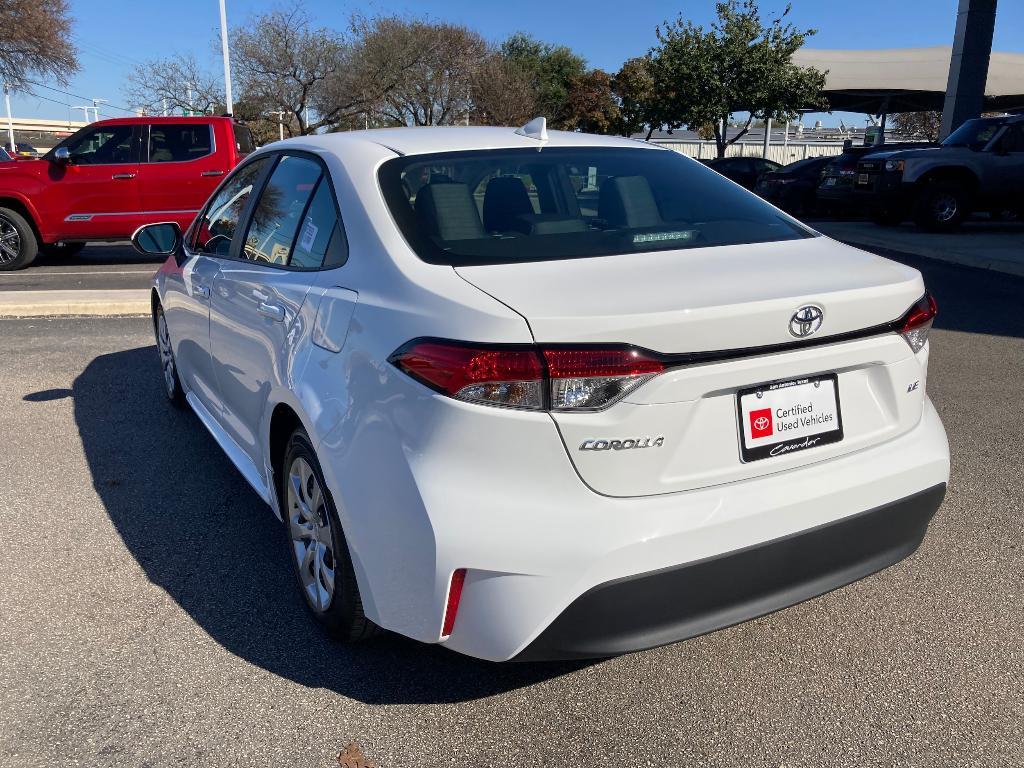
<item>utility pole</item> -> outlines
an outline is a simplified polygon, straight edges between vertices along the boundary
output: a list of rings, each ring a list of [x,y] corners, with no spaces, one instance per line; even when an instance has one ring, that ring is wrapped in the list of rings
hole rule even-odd
[[[273,115],[277,115],[279,119],[279,140],[284,140],[283,120],[284,110],[279,110],[277,111],[270,111],[269,114]]]
[[[162,102],[162,116],[166,117],[168,114],[167,99],[163,97]]]
[[[188,111],[190,117],[194,111],[193,106],[193,92],[192,83],[189,83],[187,87],[187,93]]]
[[[767,159],[768,155],[771,135],[772,125],[773,122],[771,118],[767,118],[765,122],[763,146],[763,158]]]
[[[103,103],[108,103],[109,100],[104,99],[93,98],[92,103],[96,122],[100,119],[99,105]]]
[[[4,86],[4,90],[6,110],[8,126],[8,136],[10,151],[15,152],[15,145],[10,96],[10,90],[9,85],[5,83]]]
[[[71,109],[78,109],[83,111],[83,120],[87,123],[91,122],[90,115],[91,106],[83,105],[85,106],[75,106]]]
[[[233,105],[229,50],[227,21],[225,0],[219,0],[220,12],[221,36],[225,85],[226,107],[227,114],[233,114]]]

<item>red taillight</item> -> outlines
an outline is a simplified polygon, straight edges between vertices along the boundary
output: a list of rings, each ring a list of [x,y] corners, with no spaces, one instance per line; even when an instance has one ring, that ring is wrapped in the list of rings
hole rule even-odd
[[[542,361],[535,350],[500,347],[483,347],[431,341],[413,342],[391,356],[391,362],[408,374],[440,392],[459,399],[509,407],[538,409],[543,406],[541,388],[543,373]]]
[[[899,333],[904,338],[915,353],[921,350],[927,342],[929,331],[937,314],[937,304],[930,293],[926,293],[920,300],[913,305],[899,322],[900,328]]]
[[[451,577],[443,622],[441,637],[446,637],[450,635],[453,629],[456,618],[466,574],[466,569],[462,568],[454,571]]]
[[[543,350],[551,380],[550,393],[552,410],[599,410],[612,404],[653,376],[665,370],[664,363],[638,350],[624,348],[602,349],[569,349],[558,348]]]
[[[466,401],[521,409],[598,410],[607,407],[666,367],[660,360],[639,350],[623,347],[601,348],[552,348],[469,345],[455,342],[422,340],[412,342],[396,352],[390,359],[399,369],[441,393]]]

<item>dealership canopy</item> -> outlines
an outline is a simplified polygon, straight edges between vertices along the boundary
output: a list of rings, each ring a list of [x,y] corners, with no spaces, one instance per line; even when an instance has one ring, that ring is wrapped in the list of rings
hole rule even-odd
[[[800,49],[793,56],[794,63],[827,71],[825,94],[832,110],[875,114],[933,110],[942,111],[949,73],[952,48],[947,46],[870,50],[842,50]],[[1024,110],[1024,54],[992,52],[990,62],[985,97],[985,109],[992,111]]]

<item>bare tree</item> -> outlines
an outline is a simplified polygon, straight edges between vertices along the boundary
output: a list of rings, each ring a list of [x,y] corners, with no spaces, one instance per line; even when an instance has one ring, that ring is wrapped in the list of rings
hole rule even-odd
[[[71,41],[71,20],[67,0],[0,0],[0,78],[7,84],[20,86],[32,77],[46,78],[52,77],[66,84],[68,76],[78,70],[76,50]]]
[[[466,27],[452,24],[391,18],[378,21],[364,41],[364,53],[370,61],[378,60],[386,52],[402,63],[402,70],[392,77],[386,92],[376,101],[376,112],[387,121],[407,125],[443,125],[468,121],[473,108],[473,81],[488,52],[488,45],[481,35]]]
[[[528,74],[513,62],[506,60],[498,51],[488,55],[480,64],[473,76],[471,90],[472,94],[473,122],[480,124],[517,126],[522,125],[540,113],[536,93],[532,87]]]
[[[174,56],[166,59],[149,61],[136,67],[128,74],[125,94],[130,104],[151,114],[160,114],[165,111],[172,112],[196,112],[206,114],[224,106],[222,82],[219,78],[202,69],[193,56]]]
[[[336,124],[343,113],[352,106],[347,98],[338,99],[337,95],[349,89],[340,82],[354,76],[354,44],[343,35],[330,29],[314,27],[303,7],[299,5],[287,11],[278,10],[252,19],[248,25],[233,31],[234,66],[241,93],[251,102],[262,105],[265,111],[283,109],[290,113],[285,123],[289,133],[307,134]],[[355,101],[362,103],[361,88]]]

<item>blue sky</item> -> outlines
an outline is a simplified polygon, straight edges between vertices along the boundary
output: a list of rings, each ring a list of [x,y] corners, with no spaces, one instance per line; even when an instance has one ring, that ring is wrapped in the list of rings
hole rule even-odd
[[[678,2],[631,2],[600,0],[549,0],[545,3],[486,0],[410,0],[354,2],[335,0],[306,0],[306,8],[321,25],[341,27],[354,10],[369,15],[394,13],[469,24],[495,42],[522,30],[548,42],[567,44],[585,57],[591,65],[614,72],[625,59],[646,52],[654,43],[655,25],[680,13],[704,25],[714,17],[714,0],[682,0]],[[70,114],[80,119],[81,111],[68,109],[94,97],[108,99],[113,106],[101,106],[103,116],[124,115],[117,107],[128,107],[123,91],[127,72],[139,61],[179,53],[193,53],[217,72],[220,66],[217,43],[219,24],[218,0],[186,0],[119,3],[115,13],[108,0],[72,0],[76,42],[80,50],[81,71],[65,86],[47,83],[72,95],[37,88],[38,97],[15,93],[12,103],[15,116],[65,118]],[[867,48],[950,45],[955,27],[957,0],[858,0],[840,3],[835,0],[793,0],[791,17],[798,26],[819,29],[807,46],[825,48]],[[1024,3],[1003,0],[998,11],[994,50],[1024,53]],[[226,0],[231,25],[284,4],[274,0]],[[764,15],[783,10],[786,3],[779,0],[760,0]],[[825,124],[837,124],[838,116],[821,116]]]

